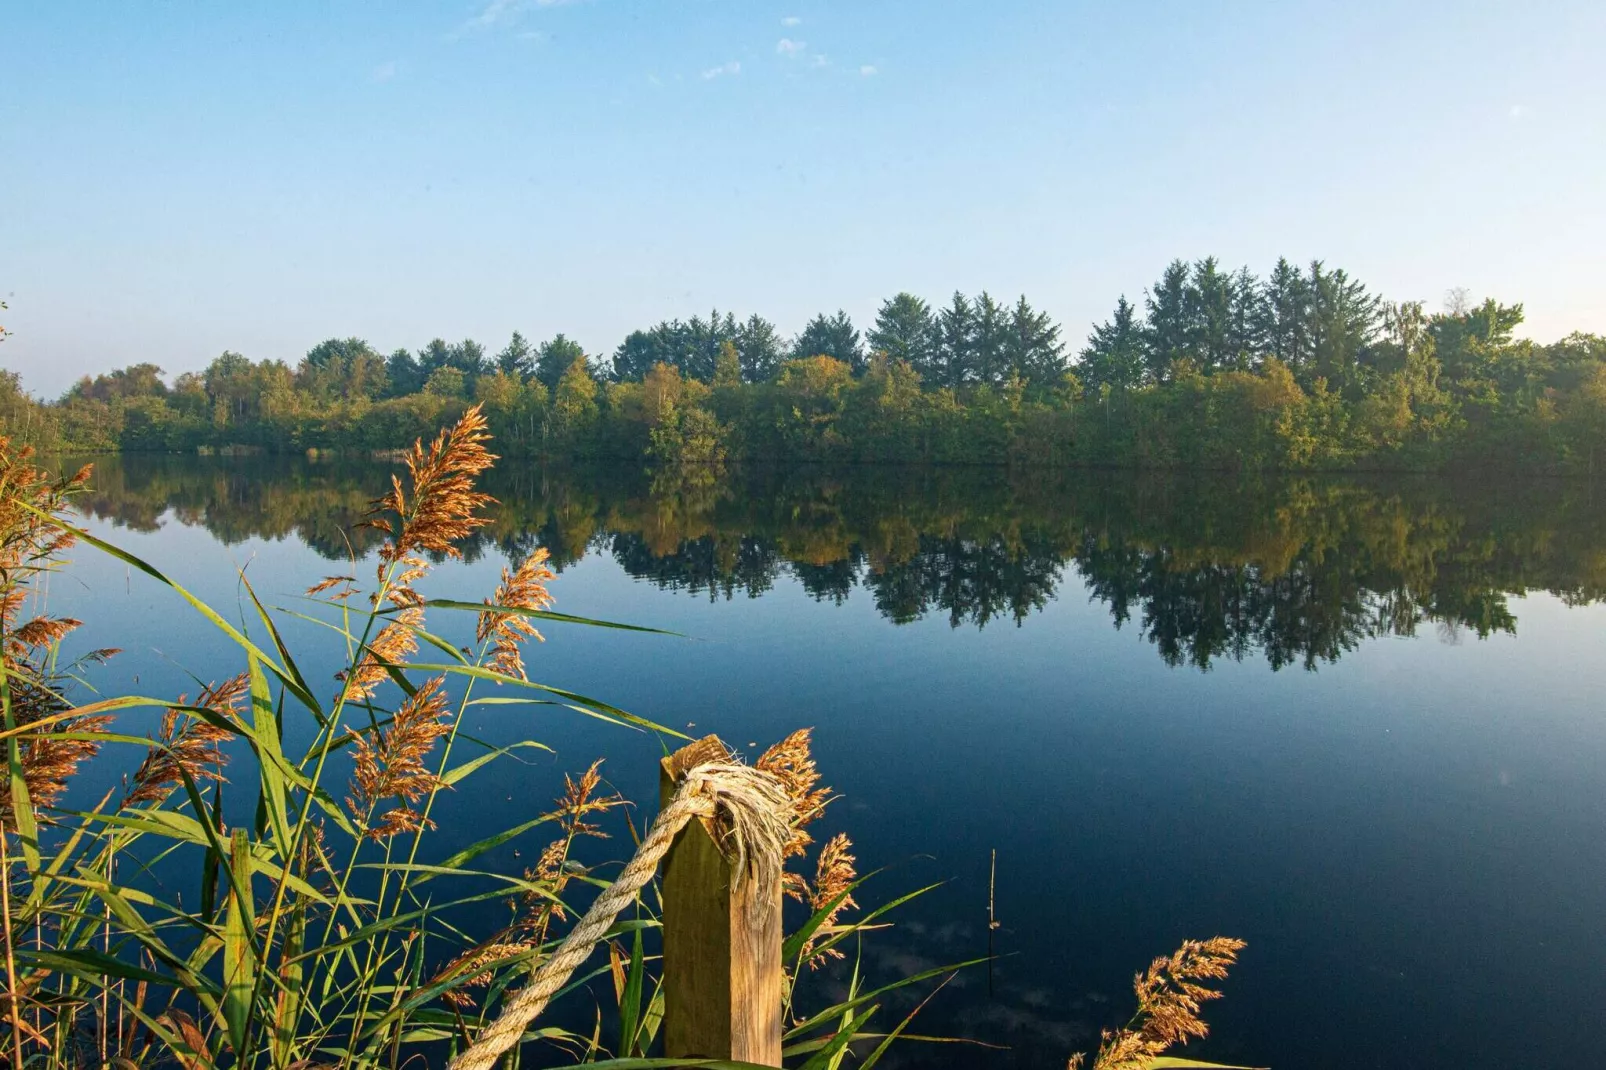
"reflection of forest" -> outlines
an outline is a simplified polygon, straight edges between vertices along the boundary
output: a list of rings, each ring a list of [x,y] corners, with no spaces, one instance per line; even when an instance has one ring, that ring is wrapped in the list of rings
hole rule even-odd
[[[1412,634],[1423,624],[1480,635],[1516,630],[1506,597],[1541,589],[1578,604],[1606,597],[1606,511],[1585,483],[1555,482],[1468,486],[1422,481],[1297,478],[1248,485],[1193,475],[1076,472],[1013,478],[1001,470],[882,470],[750,472],[717,488],[652,488],[635,473],[502,471],[487,486],[500,501],[486,530],[464,549],[470,560],[495,552],[515,557],[544,544],[560,569],[590,552],[610,553],[631,575],[712,598],[762,595],[786,572],[816,598],[841,602],[863,587],[884,616],[901,624],[938,611],[954,626],[1024,619],[1045,606],[1071,568],[1120,627],[1134,618],[1167,663],[1196,665],[1263,652],[1274,667],[1334,660],[1366,638]],[[133,529],[152,530],[167,512],[224,540],[296,537],[330,559],[371,547],[375,535],[355,526],[388,476],[379,464],[130,456],[101,458],[85,511]]]

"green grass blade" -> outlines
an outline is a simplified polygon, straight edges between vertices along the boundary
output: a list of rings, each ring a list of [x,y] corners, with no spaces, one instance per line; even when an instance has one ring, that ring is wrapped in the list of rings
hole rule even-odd
[[[247,829],[237,828],[232,831],[229,859],[232,888],[225,914],[224,933],[224,974],[223,1011],[233,1049],[242,1064],[247,1057],[247,1042],[252,1015],[252,1002],[257,966],[254,942],[255,911],[251,893],[253,869],[251,849]]]

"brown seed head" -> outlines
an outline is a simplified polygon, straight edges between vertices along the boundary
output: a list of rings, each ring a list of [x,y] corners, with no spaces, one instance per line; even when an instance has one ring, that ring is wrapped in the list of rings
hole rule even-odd
[[[194,782],[226,780],[221,771],[226,759],[220,745],[234,734],[195,714],[171,707],[164,715],[160,732],[135,774],[122,804],[123,808],[165,800],[183,780],[186,772]],[[210,685],[201,692],[193,705],[210,710],[229,721],[239,721],[239,706],[248,689],[247,676],[242,673],[219,684]],[[179,702],[187,705],[185,697],[181,695]]]
[[[476,639],[481,643],[492,641],[490,665],[500,673],[526,679],[520,644],[529,637],[542,642],[543,638],[528,619],[517,614],[492,610],[479,614]],[[547,564],[549,553],[544,547],[532,552],[513,572],[503,568],[502,581],[488,605],[528,611],[541,611],[550,608],[554,601],[545,585],[556,577]]]
[[[811,754],[811,729],[805,728],[794,732],[765,751],[755,763],[755,767],[773,775],[780,780],[793,804],[792,834],[783,850],[783,858],[801,856],[814,839],[805,829],[807,825],[819,817],[832,797],[829,787],[817,787],[820,775]]]
[[[395,799],[399,804],[379,815],[366,834],[376,840],[431,826],[409,805],[442,785],[442,781],[423,764],[438,739],[449,731],[450,720],[443,688],[445,676],[438,676],[426,682],[397,709],[389,726],[357,734],[354,743],[354,771],[349,808],[362,821],[387,799]]]

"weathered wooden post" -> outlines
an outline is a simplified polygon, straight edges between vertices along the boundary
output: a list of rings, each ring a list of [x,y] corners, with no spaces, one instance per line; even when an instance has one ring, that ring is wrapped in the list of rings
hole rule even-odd
[[[692,819],[677,837],[664,858],[662,879],[663,919],[664,1050],[667,1057],[723,1058],[772,1067],[781,1067],[782,1013],[782,897],[779,881],[760,889],[753,880],[738,880],[736,863],[725,856],[704,819]],[[700,763],[726,760],[729,752],[716,736],[708,736],[661,760],[661,802],[667,804],[682,773]]]

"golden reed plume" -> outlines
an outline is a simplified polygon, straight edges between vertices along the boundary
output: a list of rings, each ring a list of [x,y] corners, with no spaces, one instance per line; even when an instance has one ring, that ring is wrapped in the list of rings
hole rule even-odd
[[[811,752],[812,729],[805,728],[795,731],[766,750],[755,762],[755,767],[778,778],[792,802],[791,834],[783,849],[783,860],[804,856],[814,840],[806,827],[819,818],[833,797],[830,787],[819,786],[821,776]],[[782,872],[783,892],[818,911],[824,909],[857,880],[850,837],[839,832],[823,846],[817,858],[813,885],[800,873]],[[832,908],[802,952],[812,968],[818,968],[827,959],[843,957],[834,948],[813,955],[817,941],[830,935],[841,913],[858,906],[849,894]]]
[[[1172,1047],[1208,1035],[1208,1026],[1199,1016],[1203,1002],[1219,998],[1222,993],[1198,982],[1225,979],[1245,941],[1218,936],[1205,941],[1187,940],[1171,956],[1155,958],[1146,972],[1135,975],[1134,989],[1139,1007],[1127,1025],[1117,1030],[1104,1030],[1092,1070],[1143,1070]],[[1069,1061],[1067,1070],[1080,1070],[1085,1057],[1079,1053]]]
[[[479,614],[476,639],[481,643],[492,641],[490,666],[505,675],[526,679],[520,645],[527,637],[543,642],[543,637],[527,619],[515,613],[492,610]],[[549,555],[544,547],[532,552],[512,573],[504,567],[501,582],[487,605],[519,610],[540,611],[550,608],[554,601],[545,585],[556,577],[547,564]]]
[[[382,517],[369,521],[372,527],[394,536],[391,542],[380,549],[382,578],[384,567],[423,550],[454,557],[462,556],[454,543],[468,536],[488,521],[473,513],[495,499],[475,490],[475,479],[497,460],[484,446],[491,439],[479,404],[468,410],[453,427],[438,434],[426,451],[420,439],[405,457],[412,485],[411,498],[405,493],[400,480],[393,475],[391,492],[373,503],[375,512],[394,512],[399,518],[399,530]]]
[[[225,781],[221,768],[227,762],[220,745],[234,733],[192,713],[171,707],[164,715],[159,735],[136,771],[122,805],[126,807],[165,800],[185,777],[198,784],[203,781]],[[219,684],[210,685],[201,692],[194,705],[212,711],[225,720],[239,722],[239,706],[248,688],[247,675],[242,673]],[[185,697],[180,695],[179,705],[187,705]],[[180,716],[188,718],[180,729]]]
[[[556,809],[545,816],[557,820],[563,833],[544,849],[535,867],[524,872],[525,879],[542,887],[523,893],[521,917],[515,924],[450,960],[431,981],[432,985],[456,977],[468,977],[442,996],[451,1005],[460,1010],[471,1008],[475,999],[463,988],[488,986],[494,976],[487,966],[537,948],[547,940],[551,922],[567,920],[560,897],[570,878],[582,872],[568,862],[574,840],[583,836],[606,838],[606,833],[586,818],[625,804],[621,795],[600,795],[600,760],[592,765],[577,779],[565,773],[565,794],[556,801]]]
[[[54,480],[33,462],[33,450],[0,435],[0,652],[12,721],[20,733],[15,737],[23,787],[33,808],[56,804],[80,764],[98,752],[98,737],[112,720],[103,716],[60,718],[72,708],[61,694],[48,664],[56,644],[81,623],[75,619],[40,616],[18,623],[35,578],[55,567],[57,557],[74,543],[75,536],[53,519],[67,508],[69,497],[84,488],[92,469],[87,464],[70,477]],[[13,792],[0,793],[0,831],[15,823]],[[116,651],[95,651],[87,657],[103,659]]]
[[[431,678],[398,707],[389,726],[354,736],[354,769],[348,806],[360,819],[376,810],[386,800],[395,799],[399,804],[379,815],[365,833],[369,838],[380,839],[433,826],[409,805],[444,784],[423,762],[439,738],[449,731],[450,720],[443,688],[445,676]]]
[[[343,700],[368,699],[389,674],[389,670],[417,650],[416,632],[423,624],[422,598],[413,585],[428,572],[429,564],[419,553],[432,552],[451,557],[462,557],[455,544],[489,521],[474,512],[495,499],[475,490],[475,479],[497,460],[485,447],[490,438],[480,406],[475,405],[453,427],[440,433],[426,450],[419,439],[405,456],[412,491],[405,491],[399,478],[392,476],[392,492],[372,502],[371,514],[364,524],[391,536],[379,551],[378,577],[381,588],[372,596],[376,606],[387,600],[397,611],[365,649],[353,671],[338,676],[343,682]],[[346,577],[330,577],[308,589],[309,597],[351,581]],[[345,589],[331,597],[346,598],[351,592]],[[394,521],[378,514],[396,513]]]

